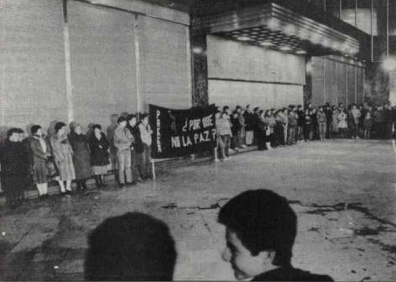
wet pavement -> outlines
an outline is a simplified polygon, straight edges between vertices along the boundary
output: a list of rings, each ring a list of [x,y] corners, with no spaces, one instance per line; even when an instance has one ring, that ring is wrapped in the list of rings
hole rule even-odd
[[[390,141],[337,140],[326,142],[301,143],[295,146],[264,152],[254,151],[234,156],[230,161],[222,163],[209,162],[170,170],[159,175],[156,181],[150,181],[131,188],[100,190],[92,189],[85,193],[66,198],[55,195],[43,202],[33,200],[13,211],[2,208],[0,212],[0,280],[83,280],[83,264],[87,233],[107,217],[118,215],[131,211],[145,212],[165,221],[169,226],[177,243],[178,257],[174,278],[178,280],[234,280],[230,266],[221,260],[221,252],[224,247],[224,228],[215,221],[220,207],[229,199],[244,190],[262,188],[271,189],[288,198],[299,219],[299,231],[294,250],[293,264],[297,267],[330,275],[336,280],[380,280],[396,280],[396,157]]]

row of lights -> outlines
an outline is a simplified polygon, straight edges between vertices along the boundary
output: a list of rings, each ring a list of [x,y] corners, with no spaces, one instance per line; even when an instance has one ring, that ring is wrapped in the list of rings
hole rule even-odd
[[[247,36],[243,35],[245,36],[238,36],[236,39],[240,41],[251,41],[251,38]],[[260,43],[261,46],[268,47],[274,46],[274,44],[268,41],[264,41]],[[282,51],[292,51],[293,49],[291,47],[287,46],[281,46],[279,49]],[[302,50],[299,50],[295,52],[298,54],[306,54],[306,51]]]
[[[338,43],[337,42],[331,43],[328,39],[320,37],[321,36],[315,34],[315,35],[311,36],[311,40],[310,41],[315,44],[319,44],[326,48],[328,48],[341,52],[346,53],[345,57],[346,56],[352,56],[359,52],[358,51],[358,50],[350,47],[346,44]],[[252,41],[254,40],[247,35],[240,35],[235,38],[240,41]],[[260,43],[261,46],[269,47],[274,45],[269,41],[265,41]],[[281,50],[286,51],[290,51],[289,47],[285,46],[280,48]],[[305,51],[301,50],[300,49],[299,54],[305,54]]]

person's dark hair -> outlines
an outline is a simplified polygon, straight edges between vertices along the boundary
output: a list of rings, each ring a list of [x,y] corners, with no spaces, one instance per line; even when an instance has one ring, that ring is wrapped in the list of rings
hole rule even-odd
[[[273,264],[277,266],[287,266],[291,265],[292,249],[297,232],[297,216],[288,203],[287,199],[269,190],[261,189],[247,191],[240,194],[232,199],[221,208],[218,219],[219,223],[223,224],[230,230],[236,233],[242,243],[254,256],[258,255],[261,251],[272,250],[276,252]]]
[[[16,128],[17,132],[20,133],[24,133],[24,130],[20,128]]]
[[[42,128],[40,125],[34,125],[30,128],[32,129],[30,130],[32,134],[36,134],[39,129],[43,129]]]
[[[229,106],[224,106],[223,109],[223,111],[225,111],[229,110]]]
[[[175,247],[175,243],[166,224],[161,221],[143,213],[134,212],[107,219],[94,230],[90,234],[88,240],[88,248],[85,259],[84,268],[85,280],[94,281],[98,280],[107,281],[111,280],[115,281],[119,280],[124,281],[128,280],[133,281],[137,280],[168,281],[172,280],[177,255]]]
[[[237,105],[235,109],[236,110],[240,109],[241,111],[242,109],[243,108],[239,105]]]
[[[271,116],[270,112],[271,114],[271,110],[267,110],[266,112],[265,110],[265,114],[264,117],[270,117]]]
[[[94,131],[96,129],[102,130],[102,128],[100,124],[96,124],[92,125],[92,131]]]
[[[259,107],[256,107],[252,110],[255,112],[257,112],[259,109]]]
[[[18,134],[20,133],[20,129],[16,128],[12,128],[8,130],[7,133],[7,138],[11,137],[12,135],[16,133]]]
[[[261,109],[260,111],[259,109],[259,115],[262,115],[264,112],[265,111]]]
[[[61,128],[62,128],[66,126],[66,124],[62,122],[57,122],[54,127],[54,130],[56,134]]]
[[[141,115],[141,120],[143,120],[149,116],[147,113],[145,113]]]
[[[118,125],[119,124],[123,122],[126,121],[126,118],[122,116],[120,116],[117,121]]]
[[[133,114],[129,114],[131,115],[128,115],[127,119],[126,117],[127,122],[128,122],[134,118],[138,119],[137,118],[137,116]]]

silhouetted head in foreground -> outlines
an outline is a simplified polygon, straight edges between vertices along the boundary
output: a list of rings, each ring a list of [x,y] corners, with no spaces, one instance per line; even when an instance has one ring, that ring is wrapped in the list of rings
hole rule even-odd
[[[159,220],[145,214],[134,212],[120,216],[109,218],[99,225],[89,236],[88,242],[89,246],[86,255],[84,268],[85,274],[85,279],[93,281],[102,280],[107,281],[111,280],[115,281],[120,280],[124,281],[129,280],[140,280],[171,281],[173,278],[173,274],[177,256],[175,248],[175,243],[166,224]]]
[[[230,263],[234,271],[235,277],[239,280],[250,278],[257,281],[332,281],[329,276],[316,275],[305,271],[293,268],[291,263],[292,251],[297,232],[297,218],[295,213],[290,206],[287,199],[269,190],[259,189],[261,190],[247,191],[242,193],[233,198],[221,208],[218,219],[221,224],[225,225],[226,229],[226,233],[227,247],[223,254],[223,258]]]

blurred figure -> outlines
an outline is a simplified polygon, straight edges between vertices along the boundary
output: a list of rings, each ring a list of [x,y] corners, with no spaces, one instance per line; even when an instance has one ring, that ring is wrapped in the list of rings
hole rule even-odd
[[[347,116],[343,109],[341,108],[340,108],[338,116],[338,127],[341,138],[346,138],[348,129],[347,121],[346,123]]]
[[[336,138],[338,135],[338,118],[339,112],[336,106],[333,106],[332,109],[331,124],[330,133],[330,137],[332,138]]]
[[[287,144],[290,145],[296,144],[295,143],[296,138],[295,138],[297,127],[298,118],[296,112],[295,114],[296,108],[294,106],[290,108],[290,111],[288,117],[288,140]]]
[[[93,128],[93,134],[89,137],[90,155],[90,159],[93,170],[95,177],[95,181],[97,189],[107,187],[105,177],[108,171],[110,163],[109,158],[109,152],[110,144],[106,136],[102,131],[102,127],[98,124],[94,124],[92,128]]]
[[[303,105],[298,105],[297,110],[298,119],[297,124],[297,133],[296,137],[297,141],[299,141],[303,140],[303,136],[304,118],[304,110],[302,106]]]
[[[249,104],[248,104],[243,115],[243,118],[244,116],[246,126],[245,130],[245,139],[244,143],[248,146],[252,145],[254,142],[254,116],[252,112]]]
[[[367,112],[363,122],[364,130],[364,139],[370,139],[371,137],[371,132],[374,121],[373,123],[373,117],[372,119],[371,114],[368,110]]]
[[[238,139],[238,143],[240,148],[246,148],[245,141],[245,130],[246,126],[245,119],[243,115],[243,111],[241,107],[239,106],[237,106],[235,111],[237,115],[238,133],[237,137]]]
[[[166,224],[159,220],[145,214],[134,212],[107,219],[92,231],[88,239],[88,249],[86,253],[84,266],[85,280],[94,281],[172,281],[177,255],[174,241]]]
[[[263,110],[259,110],[258,125],[258,150],[262,151],[268,149],[266,144],[267,140],[266,134],[267,130],[267,126],[264,115],[264,111]]]
[[[227,115],[224,111],[223,113],[219,113],[219,117],[216,121],[216,128],[218,135],[220,139],[219,142],[220,160],[227,160],[230,158],[229,155],[229,149],[230,139],[232,136],[231,128],[226,116]]]
[[[312,140],[313,136],[313,126],[310,111],[308,108],[305,110],[304,117],[304,126],[303,130],[304,140],[306,142]]]
[[[267,110],[264,115],[266,126],[267,124],[267,128],[266,137],[267,135],[266,145],[268,149],[268,150],[272,150],[275,146],[274,129],[275,131],[276,121],[271,110]]]
[[[53,177],[48,175],[47,161],[53,158],[51,147],[48,141],[44,137],[42,131],[42,127],[39,125],[32,125],[31,130],[32,136],[28,138],[28,142],[27,143],[29,147],[30,155],[29,170],[33,180],[37,187],[39,195],[39,199],[44,199],[48,197],[48,183]]]
[[[355,139],[359,139],[358,133],[359,131],[359,125],[361,114],[360,110],[358,109],[357,108],[356,104],[353,104],[348,112],[347,123],[348,121],[348,127],[350,134],[351,138]]]
[[[322,106],[318,108],[320,109],[319,110],[317,114],[317,118],[319,134],[319,138],[322,142],[323,141],[325,140],[326,132],[327,119],[326,114],[324,111],[324,107]]]
[[[297,216],[288,203],[287,199],[269,190],[259,189],[261,190],[247,191],[242,193],[232,199],[221,208],[218,218],[219,223],[226,227],[226,236],[227,246],[223,253],[223,259],[231,264],[235,276],[238,280],[251,281],[332,281],[332,278],[326,275],[320,275],[297,269],[292,266],[291,260],[293,255],[292,251],[297,233]]]
[[[134,140],[131,146],[131,162],[132,176],[133,182],[132,180],[132,185],[135,185],[142,180],[141,177],[140,173],[141,169],[141,159],[142,161],[141,155],[144,151],[143,145],[140,136],[140,132],[137,123],[138,123],[136,115],[130,114],[132,115],[128,115],[127,120],[127,126],[128,130],[133,134]]]
[[[76,177],[75,179],[77,187],[77,191],[81,191],[87,189],[86,183],[87,179],[92,176],[92,170],[90,158],[90,154],[88,141],[88,137],[82,133],[82,125],[76,122],[72,122],[70,125],[70,133],[68,137],[71,146],[73,151],[73,162],[75,170]]]
[[[1,185],[4,192],[7,204],[12,208],[14,208],[20,204],[21,204],[24,198],[24,187],[27,170],[25,168],[26,162],[22,145],[20,141],[20,130],[16,128],[10,128],[7,133],[7,138],[0,148],[1,179]]]
[[[107,131],[107,137],[110,144],[110,153],[111,169],[115,171],[115,178],[117,183],[119,183],[118,175],[117,171],[118,167],[117,166],[117,149],[115,145],[114,144],[114,133],[118,125],[117,120],[118,122],[119,115],[117,114],[112,114],[110,118],[110,122],[112,123],[108,126]]]
[[[61,191],[62,196],[70,196],[72,191],[71,187],[71,183],[76,177],[75,170],[73,162],[73,151],[71,146],[68,140],[66,132],[66,124],[62,122],[55,123],[54,131],[54,135],[50,137],[50,142],[57,167],[59,170],[59,177],[58,181]]]
[[[151,136],[153,132],[151,129],[149,122],[149,117],[147,114],[143,114],[139,126],[140,136],[143,144],[142,165],[142,178],[151,179],[152,179],[151,162],[151,152],[152,136]]]
[[[117,158],[119,178],[119,185],[121,189],[125,184],[129,184],[132,182],[131,161],[131,146],[134,140],[132,133],[126,128],[127,122],[124,117],[118,117],[118,126],[114,134],[114,144],[117,148]]]

